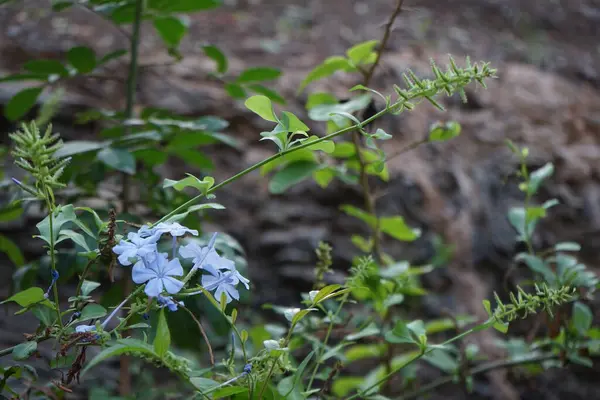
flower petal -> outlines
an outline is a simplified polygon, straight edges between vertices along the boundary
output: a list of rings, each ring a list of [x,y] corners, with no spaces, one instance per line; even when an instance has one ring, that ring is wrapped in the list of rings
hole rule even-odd
[[[83,333],[97,330],[95,325],[80,325],[76,327],[75,330],[78,333]]]
[[[137,257],[137,253],[135,249],[126,249],[118,258],[119,263],[124,266],[128,266],[132,264],[133,263],[129,260],[132,258],[136,258]]]
[[[175,258],[167,263],[163,268],[162,274],[163,272],[164,276],[182,276],[184,273],[184,271],[179,260],[180,259]]]
[[[156,297],[162,292],[163,288],[163,283],[161,279],[157,278],[152,278],[154,279],[150,279],[146,285],[144,292],[150,297]]]
[[[163,284],[166,291],[171,294],[175,294],[179,292],[182,288],[184,283],[174,278],[168,276],[161,279],[162,283]]]
[[[143,261],[138,261],[132,269],[132,280],[137,284],[141,284],[150,280],[157,277],[157,273],[154,269],[146,267]]]
[[[196,243],[192,242],[179,248],[179,253],[182,257],[187,258],[194,258],[201,257],[203,254],[203,249]]]

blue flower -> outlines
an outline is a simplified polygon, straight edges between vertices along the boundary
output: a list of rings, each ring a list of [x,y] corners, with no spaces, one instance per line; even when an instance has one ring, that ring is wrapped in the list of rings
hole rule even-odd
[[[84,333],[94,331],[96,330],[96,326],[94,325],[80,325],[76,327],[75,330],[78,333]]]
[[[177,311],[179,305],[180,306],[184,306],[184,304],[181,300],[180,302],[175,302],[171,296],[166,297],[164,296],[159,295],[158,297],[157,295],[157,302],[160,308],[162,308],[166,307],[172,312]]]
[[[203,269],[209,273],[209,275],[202,275],[202,286],[209,291],[214,291],[214,296],[217,301],[220,301],[222,294],[225,293],[226,297],[226,303],[231,303],[232,299],[239,300],[239,293],[235,286],[239,283],[239,279],[230,271],[223,272],[220,270],[213,268],[212,265],[206,264]]]
[[[154,228],[152,228],[146,225],[143,225],[138,231],[138,235],[142,238],[146,238],[152,236],[156,233],[156,229]]]
[[[157,254],[154,258],[150,260],[143,258],[135,264],[132,270],[132,278],[135,283],[139,284],[146,283],[145,292],[149,297],[156,297],[164,290],[171,294],[179,293],[184,283],[172,277],[175,276],[182,276],[184,272],[179,260],[175,259],[168,261],[166,253],[161,254]]]
[[[155,234],[151,236],[143,238],[136,233],[130,232],[128,235],[128,241],[122,240],[113,249],[114,252],[119,255],[118,259],[122,266],[128,266],[133,263],[130,259],[134,259],[138,260],[143,257],[147,257],[151,258],[156,253],[157,249],[156,243],[160,237],[160,235]]]
[[[194,242],[188,244],[180,247],[179,252],[180,255],[185,258],[193,258],[193,269],[197,270],[203,268],[204,265],[210,265],[216,269],[226,269],[235,268],[234,262],[218,255],[214,247],[217,234],[216,232],[211,238],[207,246],[203,247]]]
[[[162,234],[167,233],[174,237],[184,236],[186,233],[190,233],[195,236],[197,236],[199,231],[190,229],[176,222],[171,223],[167,223],[161,222],[156,227],[152,228],[155,232]]]
[[[252,372],[252,364],[249,363],[245,365],[243,371],[246,374],[248,374]]]
[[[55,284],[59,278],[59,274],[57,270],[52,270],[51,273],[51,277],[52,279],[50,284],[47,290],[44,294],[45,299],[46,298],[49,298],[50,292]]]

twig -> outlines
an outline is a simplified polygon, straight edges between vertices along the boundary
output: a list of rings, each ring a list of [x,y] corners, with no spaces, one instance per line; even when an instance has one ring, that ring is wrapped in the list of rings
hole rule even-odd
[[[559,355],[555,354],[541,354],[543,355],[533,356],[529,358],[525,358],[512,360],[500,360],[486,363],[466,371],[466,376],[472,376],[485,373],[493,370],[513,367],[521,365],[540,363],[546,361],[559,359]],[[423,386],[419,389],[406,395],[398,397],[396,400],[407,400],[415,398],[419,398],[424,394],[432,391],[442,386],[453,382],[454,378],[453,376],[446,376]]]
[[[380,242],[381,238],[381,232],[379,223],[379,219],[376,215],[376,198],[371,190],[367,169],[370,164],[365,161],[362,152],[361,132],[357,131],[352,134],[352,139],[356,152],[357,158],[359,165],[360,182],[362,189],[366,211],[371,215],[375,216],[376,223],[372,229],[373,251],[379,263],[383,262],[383,255]],[[382,55],[389,40],[394,22],[400,13],[402,8],[403,0],[398,0],[397,4],[386,25],[384,33],[375,61],[364,74],[363,86],[368,87],[374,73],[380,62]],[[388,375],[392,370],[392,361],[394,354],[394,344],[389,344],[384,361]],[[391,313],[387,314],[383,324],[387,324],[391,318]],[[390,385],[390,381],[386,381],[386,387]]]
[[[211,365],[215,365],[214,357],[211,345],[205,332],[202,325],[195,315],[187,307],[179,305],[179,307],[185,310],[191,317],[196,323],[208,347]]]
[[[140,31],[145,0],[136,0],[135,5],[135,11],[133,25],[133,31],[130,40],[130,59],[126,90],[126,98],[125,119],[131,119],[133,116],[136,93],[138,65],[138,56],[140,40]],[[131,391],[130,357],[123,355],[120,359],[120,373],[119,392],[121,396],[127,396]],[[124,214],[128,211],[129,195],[129,178],[126,172],[122,173],[122,202]],[[128,296],[132,289],[132,281],[127,277],[124,283],[124,295]]]

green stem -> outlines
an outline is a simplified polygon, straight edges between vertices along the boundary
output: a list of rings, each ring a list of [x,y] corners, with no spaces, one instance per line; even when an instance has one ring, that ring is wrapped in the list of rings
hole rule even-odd
[[[129,319],[133,316],[133,308],[131,308],[131,309],[127,316],[121,320],[119,324],[113,329],[110,332],[111,334],[124,326]],[[123,305],[130,301],[130,300],[138,294],[144,289],[145,285],[139,285],[133,292],[129,294],[125,300],[123,301]]]
[[[198,195],[179,206],[154,223],[153,226],[159,223],[167,220],[184,209],[186,209],[197,202],[206,195],[210,194],[271,162],[291,153],[310,147],[327,140],[331,140],[340,135],[359,129],[377,119],[389,113],[394,110],[404,109],[407,105],[412,108],[415,105],[410,102],[416,99],[431,98],[440,92],[448,90],[448,87],[454,85],[461,88],[473,81],[482,82],[486,78],[493,77],[494,70],[487,70],[484,69],[471,75],[461,75],[448,79],[442,79],[430,82],[430,86],[421,85],[412,87],[407,91],[394,103],[390,104],[385,108],[362,122],[352,125],[310,142],[306,142],[275,154],[270,157],[255,164],[214,186],[205,193]]]
[[[316,363],[313,369],[308,385],[307,391],[310,391],[319,368],[322,363],[321,357],[322,357],[328,342],[333,329],[333,327],[338,316],[347,300],[350,294],[347,291],[340,300],[340,303],[333,316],[330,321],[326,334],[321,347],[316,358]]]
[[[126,120],[133,118],[136,93],[138,66],[138,61],[140,38],[140,32],[142,21],[143,12],[145,5],[145,0],[136,0],[134,14],[133,29],[130,41],[130,59],[126,90],[126,104],[124,116]],[[123,354],[120,359],[120,372],[119,393],[123,396],[128,395],[131,391],[131,375],[129,366],[130,358]],[[122,176],[122,194],[123,213],[128,212],[129,198],[129,175],[123,171]],[[130,278],[126,278],[123,289],[126,296],[131,291],[132,285]],[[125,130],[129,131],[127,126]]]
[[[274,371],[276,364],[279,359],[279,355],[273,362],[266,378],[264,383],[261,388],[258,398],[262,400],[264,392],[265,391],[267,386],[268,386],[270,379]]]
[[[406,100],[402,99],[379,112],[364,121],[360,124],[356,124],[342,129],[308,143],[304,143],[287,150],[275,154],[268,158],[257,163],[234,175],[209,189],[206,193],[206,195],[211,194],[223,187],[258,169],[267,164],[284,156],[327,140],[331,140],[336,137],[354,130],[375,120],[388,113],[394,108],[406,102]],[[172,211],[153,224],[153,226],[170,218],[174,215],[198,202],[205,194],[200,194],[189,200]]]
[[[54,215],[54,209],[49,199],[47,199],[47,203],[49,211],[49,219],[50,241],[49,248],[51,263],[51,268],[53,272],[57,272],[55,254],[55,245],[53,225]],[[60,305],[58,290],[57,286],[57,282],[53,282],[53,292],[54,302],[57,314],[57,318],[61,329],[65,327],[64,326],[61,316]]]
[[[555,354],[543,354],[541,355],[533,356],[526,358],[521,358],[513,360],[501,360],[489,362],[466,371],[466,376],[472,376],[498,369],[509,368],[521,365],[539,363],[551,360],[559,359],[559,356]],[[416,398],[420,398],[425,394],[454,381],[454,376],[446,376],[423,386],[419,389],[406,395],[398,397],[396,400],[407,400]]]

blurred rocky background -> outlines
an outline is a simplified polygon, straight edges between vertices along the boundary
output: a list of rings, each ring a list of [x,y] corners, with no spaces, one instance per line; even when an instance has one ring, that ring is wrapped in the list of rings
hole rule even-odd
[[[430,76],[429,59],[444,65],[450,52],[461,64],[467,54],[475,61],[490,61],[500,76],[485,90],[471,88],[467,105],[454,98],[440,100],[449,109],[445,114],[424,103],[413,112],[381,118],[376,124],[395,137],[383,146],[390,155],[427,135],[430,124],[438,120],[457,120],[462,126],[461,136],[447,143],[425,145],[389,160],[390,182],[377,185],[380,213],[405,215],[408,223],[423,230],[423,237],[414,243],[385,242],[385,250],[397,258],[425,264],[435,255],[435,236],[454,249],[452,261],[423,278],[429,293],[423,302],[424,317],[441,317],[448,310],[481,315],[481,301],[515,274],[511,260],[516,248],[515,235],[505,216],[509,208],[523,201],[514,176],[517,164],[505,145],[506,138],[531,148],[531,169],[553,161],[557,172],[544,187],[541,200],[556,198],[562,203],[554,208],[534,239],[537,247],[568,240],[581,242],[583,262],[597,272],[600,266],[600,0],[546,0],[525,2],[516,0],[410,0],[399,18],[371,87],[389,94],[393,83],[401,84],[401,73],[410,67],[420,76]],[[251,66],[274,66],[285,72],[274,87],[288,102],[286,108],[305,118],[306,91],[297,96],[297,87],[311,69],[329,55],[342,54],[349,47],[361,41],[380,38],[393,4],[390,0],[228,0],[222,8],[190,16],[190,32],[180,48],[185,59],[175,65],[150,25],[143,28],[138,89],[138,107],[162,107],[189,116],[217,115],[230,123],[226,131],[242,144],[236,149],[218,145],[209,149],[216,168],[213,176],[219,181],[273,153],[273,147],[257,140],[266,126],[239,102],[228,97],[219,82],[207,76],[214,66],[199,47],[207,41],[225,50],[233,74]],[[321,239],[333,245],[336,271],[331,280],[343,279],[355,251],[348,234],[365,230],[361,224],[338,211],[340,203],[362,204],[360,190],[337,182],[324,190],[312,182],[305,182],[280,196],[268,194],[267,181],[256,172],[219,192],[218,199],[229,211],[214,214],[211,224],[239,240],[247,254],[251,279],[255,286],[251,299],[256,306],[263,303],[294,304],[313,283],[314,248]],[[34,58],[61,58],[73,45],[88,45],[100,53],[123,48],[125,32],[81,7],[54,14],[44,0],[21,0],[0,7],[0,76],[18,71],[23,63]],[[91,107],[105,109],[124,108],[125,60],[112,64],[102,77],[77,79],[66,84],[66,94],[54,124],[65,140],[94,137],[96,127],[74,125],[74,113]],[[497,385],[504,385],[508,397],[528,399],[597,399],[597,370],[575,368],[543,375],[534,381],[512,385],[506,380],[478,387],[472,398],[490,398]],[[30,238],[39,214],[32,213],[0,230],[23,243],[30,258],[42,254],[41,246]],[[308,91],[328,90],[343,98],[360,77],[336,76],[311,85]],[[3,347],[20,342],[23,323],[3,313],[0,322],[0,343]],[[173,160],[160,168],[164,176],[176,179],[190,168]],[[24,85],[4,82],[0,86],[0,107]],[[112,202],[118,190],[107,184],[98,195],[99,201]],[[0,118],[1,142],[15,126]],[[6,283],[11,279],[12,267],[0,265],[0,278]],[[0,299],[8,295],[9,285],[0,285]],[[142,187],[133,197],[146,195]]]

